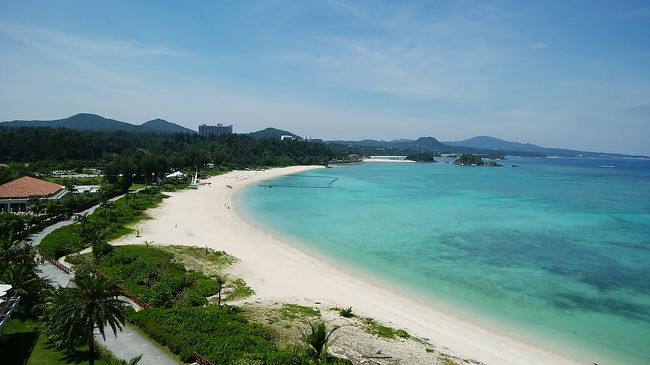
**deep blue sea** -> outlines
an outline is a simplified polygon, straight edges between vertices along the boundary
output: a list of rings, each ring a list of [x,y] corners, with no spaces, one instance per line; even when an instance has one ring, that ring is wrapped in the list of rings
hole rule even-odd
[[[328,257],[430,299],[433,303],[484,325],[574,354],[600,364],[650,364],[650,160],[619,159],[519,158],[510,156],[501,167],[464,167],[442,162],[433,164],[373,163],[319,170],[275,179],[247,189],[239,197],[247,214],[262,226],[293,238],[307,249],[326,253]]]

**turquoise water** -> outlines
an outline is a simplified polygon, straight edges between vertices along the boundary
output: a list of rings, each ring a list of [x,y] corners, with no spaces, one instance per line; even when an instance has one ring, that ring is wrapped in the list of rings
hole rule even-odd
[[[504,167],[462,167],[444,163],[428,164],[388,164],[376,163],[321,170],[275,179],[247,189],[240,197],[245,210],[257,223],[293,238],[307,249],[323,251],[338,261],[429,298],[439,305],[487,326],[495,326],[503,331],[537,341],[598,363],[650,364],[650,161],[638,160],[556,159],[513,158],[504,161]]]

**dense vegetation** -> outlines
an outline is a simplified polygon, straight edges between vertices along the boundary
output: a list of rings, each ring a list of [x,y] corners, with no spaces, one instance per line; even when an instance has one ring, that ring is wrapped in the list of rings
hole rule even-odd
[[[169,347],[171,351],[179,355],[182,361],[191,362],[193,352],[198,352],[215,364],[226,365],[244,364],[289,365],[308,364],[304,354],[279,349],[271,340],[271,334],[265,326],[249,322],[241,311],[235,307],[225,306],[221,307],[213,306],[204,307],[167,309],[157,308],[130,313],[129,318],[145,331],[148,335],[160,343]]]
[[[142,133],[77,131],[61,128],[22,128],[0,127],[0,155],[9,161],[25,162],[34,161],[76,161],[83,160],[100,162],[107,167],[109,175],[116,175],[127,171],[142,176],[149,176],[154,173],[158,176],[171,168],[198,168],[209,162],[234,168],[261,166],[282,166],[306,164],[323,164],[334,157],[334,153],[327,145],[302,141],[267,139],[257,139],[243,135],[233,135],[203,137],[196,134],[154,134]],[[13,143],[18,140],[22,143]]]
[[[28,234],[39,231],[46,227],[59,221],[67,218],[75,212],[82,211],[97,204],[103,199],[110,198],[118,193],[108,187],[100,194],[72,194],[71,197],[63,200],[43,200],[33,199],[28,202],[28,214],[16,214],[4,212],[0,214],[0,228],[12,233],[15,239],[25,238]]]
[[[107,201],[100,206],[92,215],[78,217],[79,223],[62,227],[52,232],[43,239],[39,247],[41,251],[50,256],[59,257],[80,251],[91,244],[95,239],[108,240],[120,237],[133,231],[128,225],[146,217],[144,211],[159,204],[165,196],[158,189],[150,187],[137,193],[129,194],[115,202]]]
[[[182,306],[186,307],[199,306],[208,304],[206,297],[216,294],[219,290],[219,286],[216,281],[199,272],[188,272],[182,264],[174,262],[174,255],[159,248],[136,245],[115,246],[111,252],[100,258],[94,265],[97,270],[110,278],[121,281],[124,287],[145,302],[156,307],[163,307]]]

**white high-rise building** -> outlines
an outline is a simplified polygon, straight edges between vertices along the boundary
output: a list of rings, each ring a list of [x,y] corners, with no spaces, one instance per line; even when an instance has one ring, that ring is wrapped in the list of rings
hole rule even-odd
[[[209,125],[203,124],[199,126],[199,135],[204,136],[215,135],[219,135],[232,134],[233,126],[231,125],[224,125],[220,123],[216,125]]]

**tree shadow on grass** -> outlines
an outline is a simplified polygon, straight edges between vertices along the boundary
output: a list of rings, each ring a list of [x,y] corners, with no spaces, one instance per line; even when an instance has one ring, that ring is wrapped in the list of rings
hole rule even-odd
[[[62,349],[58,349],[53,343],[48,340],[44,345],[43,348],[51,351],[57,354],[56,360],[60,363],[67,364],[88,364],[89,352],[87,349],[76,349],[68,353]],[[99,358],[96,354],[95,361],[99,360]]]
[[[0,341],[0,358],[3,365],[26,365],[37,342],[40,334],[39,332],[20,332],[18,333],[13,333],[8,335],[4,335]]]

